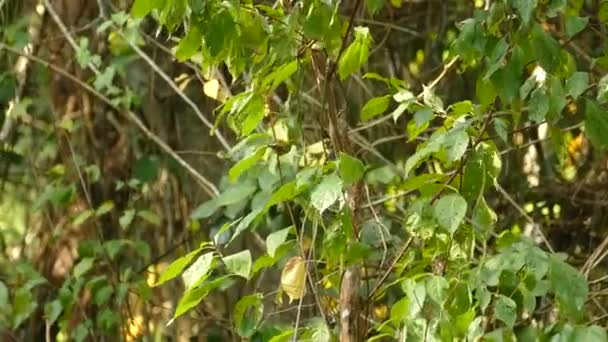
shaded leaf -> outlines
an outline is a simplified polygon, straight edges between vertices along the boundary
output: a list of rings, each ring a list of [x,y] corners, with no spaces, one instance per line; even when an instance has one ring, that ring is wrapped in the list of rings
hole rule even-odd
[[[566,33],[570,38],[574,36],[580,32],[587,26],[589,19],[588,17],[568,16],[566,16],[565,23],[566,29]]]
[[[364,174],[365,168],[364,164],[360,160],[349,155],[345,153],[340,153],[339,171],[341,180],[342,180],[346,186],[354,184],[362,178]]]
[[[458,194],[453,193],[440,198],[435,205],[434,212],[435,217],[439,225],[451,234],[455,232],[464,218],[467,208],[467,203],[465,199]]]
[[[595,102],[591,100],[586,100],[585,105],[585,116],[584,123],[585,131],[594,146],[601,149],[606,148],[608,145],[608,128],[608,112],[604,110]]]
[[[327,176],[323,177],[322,181],[315,187],[311,194],[311,204],[321,213],[322,213],[337,201],[342,193],[342,181],[336,174],[332,174]]]
[[[75,266],[73,271],[74,275],[74,277],[79,278],[91,269],[94,263],[95,259],[90,257],[86,258],[84,258]]]
[[[516,311],[517,307],[516,303],[511,298],[501,295],[500,294],[495,304],[495,312],[496,318],[500,320],[505,323],[508,327],[512,328],[515,323],[517,315]]]
[[[586,91],[589,81],[589,77],[588,73],[584,72],[576,72],[567,80],[566,86],[567,94],[571,96],[575,100]]]
[[[262,294],[257,293],[255,294],[242,297],[236,304],[234,308],[234,322],[236,329],[238,335],[245,338],[251,337],[256,331],[263,317],[264,306],[262,300],[264,299]]]

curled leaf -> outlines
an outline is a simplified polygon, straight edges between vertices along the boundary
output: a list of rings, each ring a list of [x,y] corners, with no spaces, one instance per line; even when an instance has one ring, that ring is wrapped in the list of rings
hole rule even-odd
[[[295,256],[288,260],[283,269],[281,276],[281,289],[288,295],[290,304],[294,300],[302,298],[306,293],[306,275],[305,262],[303,258],[299,256]]]

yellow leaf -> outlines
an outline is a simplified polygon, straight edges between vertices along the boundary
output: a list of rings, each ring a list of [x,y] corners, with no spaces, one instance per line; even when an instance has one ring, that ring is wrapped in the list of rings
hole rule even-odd
[[[205,95],[215,100],[222,102],[225,100],[225,93],[222,91],[221,86],[218,80],[216,79],[210,79],[210,80],[204,83],[203,90]]]
[[[281,289],[288,295],[290,304],[294,300],[302,298],[306,293],[306,271],[305,262],[303,258],[299,256],[295,256],[288,260],[283,269],[281,277]]]
[[[385,320],[388,316],[388,309],[387,305],[383,304],[382,305],[376,306],[374,307],[373,312],[375,317],[380,320]]]

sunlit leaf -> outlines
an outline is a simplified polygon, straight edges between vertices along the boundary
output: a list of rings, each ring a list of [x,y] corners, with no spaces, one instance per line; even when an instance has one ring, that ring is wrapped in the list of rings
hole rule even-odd
[[[383,113],[387,110],[391,100],[391,98],[388,94],[387,96],[378,97],[370,99],[363,107],[361,111],[361,120],[364,122],[378,115]]]
[[[352,74],[356,72],[365,64],[366,64],[369,56],[371,40],[371,36],[368,28],[364,27],[355,27],[354,31],[355,37],[354,41],[350,44],[341,57],[338,64],[338,73],[341,80],[345,79]]]
[[[80,261],[74,268],[73,273],[74,273],[74,277],[78,278],[85,274],[87,272],[93,267],[95,259],[88,257],[90,258],[85,258]]]
[[[235,182],[239,178],[241,174],[245,172],[256,164],[263,156],[266,151],[266,147],[261,147],[263,148],[258,149],[255,153],[241,160],[236,164],[229,170],[229,177],[232,182]]]
[[[194,262],[182,273],[182,277],[185,285],[186,290],[189,289],[207,277],[213,266],[214,256],[214,252],[209,252],[202,255]]]
[[[247,279],[249,278],[251,272],[252,262],[251,254],[249,250],[245,250],[232,255],[226,256],[222,259],[228,271],[232,273]]]
[[[325,176],[322,180],[313,190],[311,194],[311,202],[314,207],[321,213],[322,213],[332,205],[336,202],[342,193],[342,181],[336,174],[330,174],[332,175]]]
[[[181,274],[184,269],[192,260],[196,256],[201,252],[201,248],[199,248],[173,261],[163,272],[160,276],[158,282],[153,286],[158,286],[176,277]]]
[[[279,246],[281,246],[286,240],[290,232],[294,228],[291,225],[290,227],[274,232],[268,235],[266,239],[266,245],[268,254],[270,257],[274,257],[275,253]]]
[[[180,42],[177,47],[176,54],[178,61],[183,62],[191,57],[201,48],[202,44],[202,34],[198,29],[197,25],[191,25],[190,29],[184,38]]]

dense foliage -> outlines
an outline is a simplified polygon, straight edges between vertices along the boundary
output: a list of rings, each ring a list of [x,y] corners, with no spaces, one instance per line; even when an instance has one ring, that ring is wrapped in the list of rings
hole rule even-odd
[[[608,1],[562,0],[411,1],[391,0],[220,1],[216,0],[42,1],[0,1],[0,104],[3,109],[0,220],[0,327],[2,340],[160,340],[343,341],[538,341],[607,341],[607,214],[608,82],[607,33]]]

